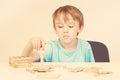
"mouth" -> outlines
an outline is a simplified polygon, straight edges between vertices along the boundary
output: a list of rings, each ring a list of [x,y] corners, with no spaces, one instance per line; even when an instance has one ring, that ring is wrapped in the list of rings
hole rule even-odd
[[[68,35],[64,35],[63,38],[67,38],[66,39],[70,37]]]

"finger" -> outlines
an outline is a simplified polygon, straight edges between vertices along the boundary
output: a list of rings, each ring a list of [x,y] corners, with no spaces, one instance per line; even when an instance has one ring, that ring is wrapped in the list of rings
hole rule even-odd
[[[41,47],[43,51],[45,47],[45,42],[42,38],[41,41],[42,46]]]
[[[41,45],[41,40],[37,40],[37,50],[40,50],[42,43]]]
[[[38,40],[35,36],[32,41],[33,41],[33,49],[37,51],[38,49],[38,41],[36,40]]]

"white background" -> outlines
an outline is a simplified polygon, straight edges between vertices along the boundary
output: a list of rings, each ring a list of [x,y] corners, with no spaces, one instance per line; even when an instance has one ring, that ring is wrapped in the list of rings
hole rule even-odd
[[[78,8],[83,12],[84,16],[84,28],[82,32],[79,36],[80,37],[86,40],[91,40],[103,42],[108,47],[109,51],[110,58],[111,62],[116,62],[120,61],[120,57],[119,59],[120,53],[120,37],[119,39],[120,29],[120,4],[119,6],[120,1],[118,0],[0,0],[0,61],[8,61],[9,57],[10,56],[14,56],[21,55],[22,51],[29,40],[30,38],[38,36],[42,37],[46,40],[45,41],[57,38],[53,28],[52,19],[52,13],[59,7],[65,5],[72,5]]]

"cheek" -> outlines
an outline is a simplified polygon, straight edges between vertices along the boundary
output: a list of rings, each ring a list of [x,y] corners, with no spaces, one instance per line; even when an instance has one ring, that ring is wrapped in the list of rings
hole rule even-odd
[[[58,34],[59,33],[57,29],[55,27],[55,33]]]
[[[77,28],[78,29],[74,29],[72,32],[74,33],[78,33],[80,30]]]
[[[78,29],[74,30],[70,33],[70,35],[77,36],[80,30]]]
[[[55,30],[56,34],[59,36],[62,34],[61,30]]]

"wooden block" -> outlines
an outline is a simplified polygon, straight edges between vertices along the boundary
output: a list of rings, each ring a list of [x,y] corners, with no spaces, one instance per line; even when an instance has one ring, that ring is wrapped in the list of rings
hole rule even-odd
[[[26,68],[27,71],[32,73],[39,72],[50,72],[51,71],[51,67],[50,66],[40,65],[36,66],[32,65],[32,66]]]
[[[9,57],[9,62],[10,66],[17,68],[18,67],[25,67],[33,65],[32,64],[32,58],[30,57],[18,56],[11,56],[13,57]]]

